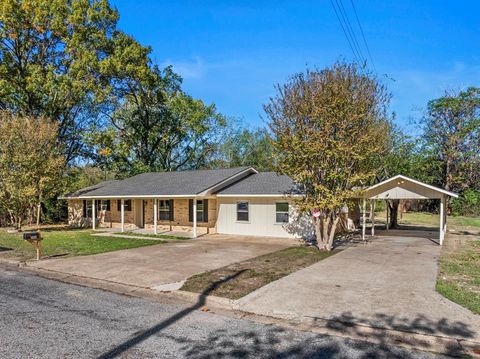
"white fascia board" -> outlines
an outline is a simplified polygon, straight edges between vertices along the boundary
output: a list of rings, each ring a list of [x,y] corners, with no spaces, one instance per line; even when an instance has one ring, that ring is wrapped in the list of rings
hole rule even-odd
[[[441,188],[436,187],[408,177],[403,175],[397,175],[393,177],[378,183],[372,186],[365,189],[365,193],[380,186],[393,181],[400,179],[409,181],[423,187],[431,189],[431,190],[439,192],[455,198],[458,198],[458,194],[451,192]]]
[[[232,198],[236,197],[241,198],[252,197],[259,198],[263,197],[272,198],[285,198],[292,197],[299,198],[303,196],[299,194],[291,194],[293,195],[285,194],[217,194],[216,197],[221,198]]]
[[[136,195],[114,196],[89,196],[67,197],[57,197],[60,199],[72,200],[75,199],[141,199],[164,198],[190,198],[199,197],[199,195],[193,194],[191,195]]]

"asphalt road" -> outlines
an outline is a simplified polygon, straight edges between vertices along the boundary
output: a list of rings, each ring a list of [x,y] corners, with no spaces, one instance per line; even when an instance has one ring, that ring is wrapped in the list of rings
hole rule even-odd
[[[23,273],[0,268],[0,358],[183,358],[243,358],[247,357],[264,358],[438,358],[434,354],[409,351],[396,347],[378,345],[336,337],[283,329],[276,326],[266,325],[186,308],[182,308],[54,281]]]

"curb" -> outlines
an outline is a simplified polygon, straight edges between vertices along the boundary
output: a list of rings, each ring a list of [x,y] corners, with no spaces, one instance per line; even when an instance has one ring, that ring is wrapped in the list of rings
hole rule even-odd
[[[208,296],[180,290],[170,291],[161,291],[150,288],[80,276],[29,266],[28,263],[2,258],[0,261],[0,265],[18,271],[27,272],[45,278],[71,284],[103,290],[132,297],[147,299],[169,305],[198,306],[197,310],[243,319],[270,325],[275,325],[290,329],[363,341],[377,344],[398,346],[410,349],[446,354],[452,356],[462,356],[466,355],[480,358],[480,343],[463,339],[409,332],[386,328],[376,328],[365,325],[353,323],[346,323],[325,319],[311,318],[295,319],[261,315],[244,311],[237,305],[235,300],[214,296]]]

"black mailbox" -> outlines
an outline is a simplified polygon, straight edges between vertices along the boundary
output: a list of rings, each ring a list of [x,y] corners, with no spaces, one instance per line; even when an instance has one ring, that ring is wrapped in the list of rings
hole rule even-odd
[[[39,232],[27,232],[23,233],[23,240],[41,240],[41,237]]]

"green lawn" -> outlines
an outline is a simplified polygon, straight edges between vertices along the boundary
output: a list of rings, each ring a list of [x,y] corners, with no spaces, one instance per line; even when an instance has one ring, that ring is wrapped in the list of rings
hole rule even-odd
[[[242,262],[232,264],[222,268],[192,276],[186,281],[181,290],[234,299],[238,299],[259,288],[269,283],[330,256],[338,252],[338,251],[327,252],[321,251],[314,247],[304,247],[296,246],[250,259]]]
[[[42,249],[42,257],[51,256],[73,256],[95,254],[99,253],[159,244],[163,242],[144,239],[121,238],[109,237],[91,236],[92,230],[47,230],[41,232],[44,239],[41,243]],[[15,257],[24,260],[33,259],[35,256],[35,251],[32,245],[22,239],[22,233],[10,234],[0,229],[0,257]]]
[[[399,218],[399,224],[408,225],[419,225],[437,227],[439,226],[439,218],[438,214],[429,213],[425,212],[408,212],[403,214],[402,218]],[[476,230],[480,230],[480,217],[448,216],[447,221],[447,226],[449,229],[462,230],[467,230],[471,229]],[[378,212],[375,216],[375,221],[381,222],[385,220],[385,212]]]
[[[459,233],[449,233],[446,238],[442,251],[439,263],[439,270],[436,287],[437,291],[447,298],[469,309],[476,314],[480,314],[480,235],[467,235]]]

